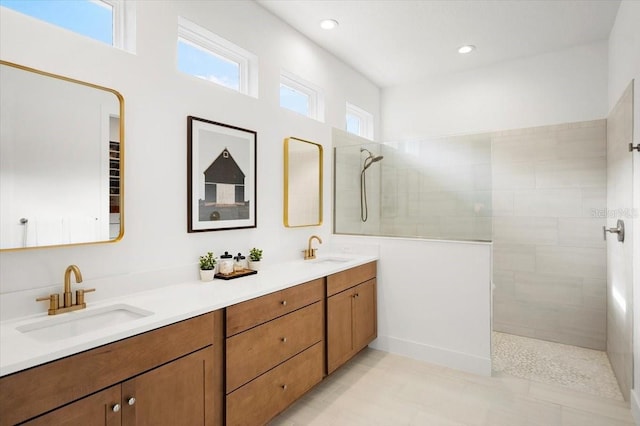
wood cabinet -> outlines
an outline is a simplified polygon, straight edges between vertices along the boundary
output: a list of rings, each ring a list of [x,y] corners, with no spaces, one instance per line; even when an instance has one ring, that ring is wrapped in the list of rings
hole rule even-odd
[[[323,379],[323,343],[320,342],[259,377],[227,396],[227,425],[259,425],[264,424],[284,410],[306,392]]]
[[[24,424],[31,426],[74,426],[78,425],[91,426],[121,426],[121,415],[119,411],[114,411],[113,406],[117,403],[121,404],[121,385],[111,387],[46,414]]]
[[[222,424],[222,371],[217,366],[222,366],[222,312],[218,311],[181,322],[4,377],[0,381],[0,424],[7,425],[30,420],[30,425],[176,425],[209,425]],[[220,336],[215,346],[216,336]]]
[[[206,417],[211,415],[212,400],[213,394],[211,387],[213,370],[213,349],[208,347],[127,381],[53,411],[25,424],[31,426],[40,425],[44,426],[83,425],[168,425],[191,425],[214,424]]]
[[[376,261],[348,270],[256,298],[216,311],[0,378],[0,426],[18,424],[57,426],[94,425],[124,426],[137,425],[251,425],[266,424],[319,382],[371,342],[377,335],[376,306]]]
[[[227,308],[226,373],[226,425],[251,425],[265,424],[323,379],[324,372],[324,334],[325,288],[324,279],[319,279],[307,283],[238,304]]]
[[[332,275],[327,278],[327,372],[330,374],[355,355],[377,337],[376,282],[376,263],[372,262],[355,268]]]

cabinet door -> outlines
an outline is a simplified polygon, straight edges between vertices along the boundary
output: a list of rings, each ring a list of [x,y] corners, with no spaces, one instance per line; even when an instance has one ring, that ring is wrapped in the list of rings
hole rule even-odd
[[[121,400],[120,385],[116,385],[46,414],[24,424],[31,426],[74,426],[78,425],[89,426],[121,426],[121,406],[115,407]]]
[[[213,364],[214,356],[213,347],[208,347],[122,383],[122,418],[124,426],[139,425],[169,426],[182,425],[214,425],[214,414],[212,409],[214,405],[213,385],[214,373]]]
[[[352,313],[354,298],[354,289],[350,289],[334,295],[327,299],[327,369],[329,374],[334,371],[352,356],[353,348],[353,326]]]
[[[377,336],[376,293],[376,280],[372,279],[355,287],[354,298],[354,308],[353,312],[354,330],[354,352],[358,352],[370,343]]]

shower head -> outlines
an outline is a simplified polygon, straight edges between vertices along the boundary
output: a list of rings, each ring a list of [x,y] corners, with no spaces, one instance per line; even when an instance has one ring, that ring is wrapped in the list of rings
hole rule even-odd
[[[369,157],[365,158],[365,159],[363,167],[363,172],[373,164],[373,163],[381,161],[384,157],[381,155],[376,156],[370,151],[364,148],[361,148],[361,152],[367,152]]]

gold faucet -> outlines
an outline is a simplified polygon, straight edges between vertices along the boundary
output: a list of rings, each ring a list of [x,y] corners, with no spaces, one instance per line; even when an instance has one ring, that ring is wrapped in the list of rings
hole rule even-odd
[[[322,241],[319,236],[313,235],[309,238],[308,243],[308,247],[304,252],[304,258],[305,260],[314,259],[316,258],[316,251],[317,249],[312,248],[312,243],[313,239],[319,240],[317,241],[322,245]]]
[[[85,293],[93,292],[96,288],[90,289],[80,289],[76,290],[76,302],[74,305],[71,289],[71,273],[73,272],[76,283],[81,283],[83,280],[79,267],[75,265],[71,265],[66,268],[64,279],[64,284],[63,301],[61,305],[59,302],[59,294],[52,294],[47,297],[37,298],[36,301],[49,301],[48,315],[54,315],[86,308],[86,304],[84,301],[84,297]]]

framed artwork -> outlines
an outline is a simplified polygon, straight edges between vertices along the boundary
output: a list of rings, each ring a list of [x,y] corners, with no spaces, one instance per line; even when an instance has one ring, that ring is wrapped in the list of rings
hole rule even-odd
[[[256,228],[256,164],[257,132],[192,116],[187,116],[187,192],[188,232],[199,232],[251,228]]]

